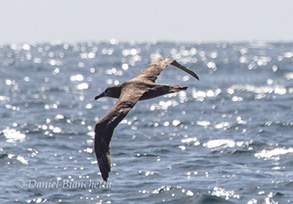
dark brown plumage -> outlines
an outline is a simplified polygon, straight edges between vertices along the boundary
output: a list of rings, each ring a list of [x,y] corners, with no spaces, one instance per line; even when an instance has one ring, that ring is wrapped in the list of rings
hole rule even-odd
[[[135,105],[137,101],[149,99],[164,95],[170,93],[172,93],[187,89],[187,87],[181,87],[178,85],[167,85],[155,83],[158,75],[170,64],[188,73],[197,79],[199,79],[195,73],[186,67],[183,66],[174,60],[164,58],[160,58],[155,60],[142,71],[139,75],[132,79],[121,84],[120,84],[106,88],[103,93],[95,97],[95,100],[105,96],[114,98],[118,98],[118,100],[114,106],[107,112],[105,116],[98,121],[95,127],[95,138],[94,147],[100,171],[104,180],[107,181],[111,169],[110,152],[109,144],[115,128]]]

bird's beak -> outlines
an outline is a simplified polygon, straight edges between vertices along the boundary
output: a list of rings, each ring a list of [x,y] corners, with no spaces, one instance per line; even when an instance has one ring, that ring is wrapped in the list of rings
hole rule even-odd
[[[104,92],[99,95],[95,97],[95,101],[96,100],[100,98],[105,96],[105,92]]]

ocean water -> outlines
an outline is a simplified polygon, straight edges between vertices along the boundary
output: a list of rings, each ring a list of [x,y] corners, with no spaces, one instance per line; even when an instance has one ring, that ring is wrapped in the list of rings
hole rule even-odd
[[[86,42],[72,43],[56,42],[40,44],[14,44],[0,45],[0,113],[1,117],[0,130],[0,203],[152,203],[243,203],[252,204],[257,203],[274,204],[293,203],[293,43],[248,42],[244,43],[202,43],[148,42],[121,42],[111,40],[107,42]],[[115,130],[111,143],[112,171],[107,183],[102,181],[93,148],[94,125],[112,106],[116,100],[107,97],[94,102],[94,97],[102,92],[107,86],[123,82],[134,77],[156,57],[165,57],[175,59],[198,74],[200,81],[171,66],[162,72],[157,81],[162,83],[188,86],[188,90],[150,100],[138,102],[134,108]]]

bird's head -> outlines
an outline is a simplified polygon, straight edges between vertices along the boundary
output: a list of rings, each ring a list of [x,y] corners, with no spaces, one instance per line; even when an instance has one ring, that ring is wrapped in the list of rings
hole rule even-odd
[[[102,97],[106,97],[119,98],[120,96],[121,91],[121,87],[116,85],[117,86],[111,86],[106,88],[104,92],[99,95],[95,97],[95,101],[96,100]]]

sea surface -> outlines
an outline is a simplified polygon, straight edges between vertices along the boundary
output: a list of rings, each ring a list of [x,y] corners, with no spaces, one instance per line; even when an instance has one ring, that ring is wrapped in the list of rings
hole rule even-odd
[[[113,39],[105,42],[87,42],[69,43],[63,42],[8,44],[0,46],[0,200],[0,204],[23,203],[174,203],[225,204],[235,203],[260,204],[293,203],[293,43],[248,42],[244,43],[187,43],[165,42],[121,42]],[[112,106],[117,100],[105,97],[95,102],[94,97],[99,94],[108,86],[127,81],[141,72],[156,57],[165,57],[175,59],[198,74],[200,82],[193,78],[181,70],[170,66],[162,72],[157,81],[161,83],[189,86],[187,90],[146,101],[140,101],[115,130],[111,143],[112,169],[107,184],[101,178],[93,149],[94,129],[95,124]]]

